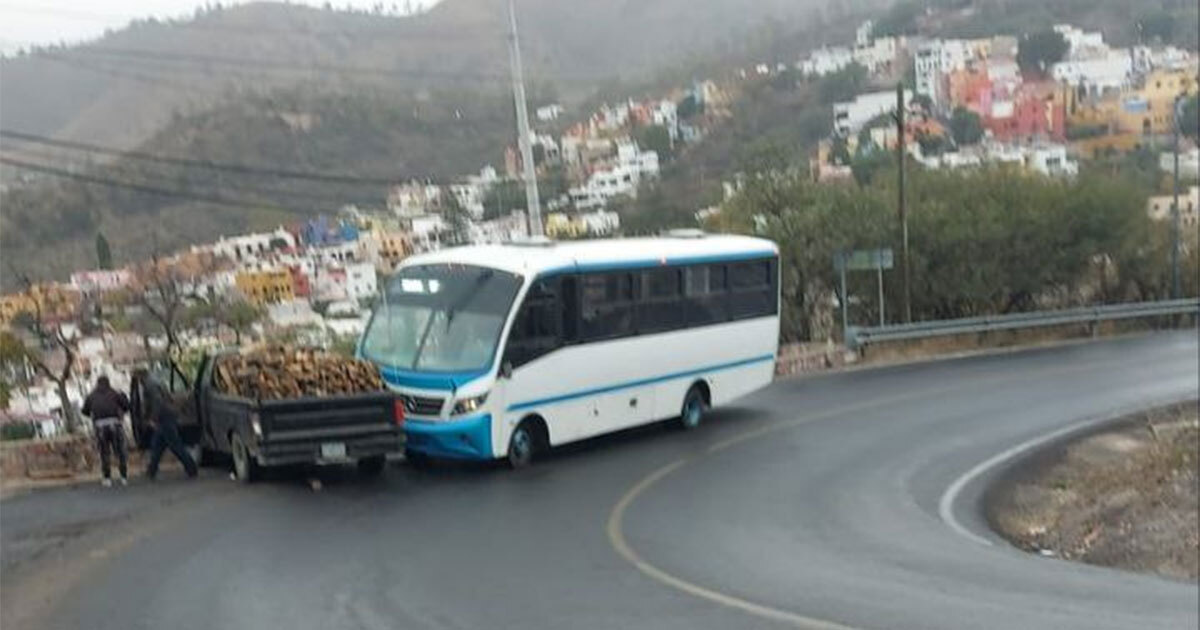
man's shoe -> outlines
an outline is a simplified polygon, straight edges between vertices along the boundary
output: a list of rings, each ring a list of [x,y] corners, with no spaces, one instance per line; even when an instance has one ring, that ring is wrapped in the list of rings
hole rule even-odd
[[[128,479],[125,477],[121,477],[119,480],[120,485],[124,487],[129,485],[128,484]]]
[[[100,481],[102,482],[101,483],[102,487],[109,488],[107,487],[112,487],[112,480],[109,478],[105,478]]]

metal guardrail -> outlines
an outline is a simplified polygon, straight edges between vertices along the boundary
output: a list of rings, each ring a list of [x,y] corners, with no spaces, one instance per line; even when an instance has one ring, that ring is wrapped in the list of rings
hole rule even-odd
[[[1106,305],[1049,311],[1040,311],[1003,315],[929,321],[873,327],[848,326],[846,336],[848,348],[855,349],[878,342],[911,340],[934,337],[1071,324],[1095,324],[1102,321],[1200,313],[1200,299],[1173,300]]]

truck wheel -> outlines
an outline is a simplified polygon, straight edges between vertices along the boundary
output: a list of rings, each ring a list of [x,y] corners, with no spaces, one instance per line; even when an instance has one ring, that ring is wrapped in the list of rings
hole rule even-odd
[[[686,430],[694,429],[701,423],[705,409],[704,397],[699,387],[694,386],[686,393],[681,409],[681,414],[679,419],[679,423],[682,428]]]
[[[535,455],[537,442],[532,430],[532,422],[527,420],[520,423],[510,437],[507,458],[509,466],[514,469],[521,469],[530,465]]]
[[[415,468],[420,469],[428,468],[431,464],[431,458],[425,453],[409,449],[406,449],[404,454],[405,460],[409,465]]]
[[[380,475],[386,467],[386,456],[382,455],[378,455],[358,460],[357,467],[359,474],[365,477],[376,477]]]
[[[259,467],[250,454],[248,448],[240,435],[234,432],[231,442],[235,477],[242,483],[251,483],[257,480],[260,472]]]

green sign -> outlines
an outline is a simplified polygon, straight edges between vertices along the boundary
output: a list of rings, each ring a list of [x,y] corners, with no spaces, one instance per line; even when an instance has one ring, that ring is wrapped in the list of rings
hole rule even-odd
[[[834,265],[836,270],[863,270],[892,269],[894,262],[893,250],[888,248],[868,250],[855,250],[851,252],[837,252],[834,257]]]

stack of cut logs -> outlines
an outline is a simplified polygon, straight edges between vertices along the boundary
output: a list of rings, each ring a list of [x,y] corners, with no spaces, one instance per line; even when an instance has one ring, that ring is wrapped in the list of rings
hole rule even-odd
[[[337,355],[319,350],[272,346],[218,357],[214,370],[217,389],[227,394],[258,400],[343,395],[380,391],[385,389],[377,368],[370,363]]]

